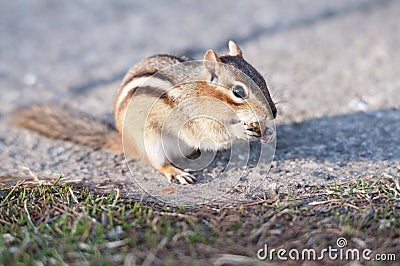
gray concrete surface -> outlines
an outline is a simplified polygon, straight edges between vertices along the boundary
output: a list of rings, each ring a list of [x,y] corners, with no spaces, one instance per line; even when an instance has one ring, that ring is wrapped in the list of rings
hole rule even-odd
[[[266,183],[283,189],[332,182],[335,177],[340,181],[347,181],[363,177],[400,176],[400,44],[400,1],[345,0],[337,1],[298,0],[294,1],[218,1],[199,3],[184,1],[48,1],[44,0],[32,1],[0,1],[0,161],[0,176],[22,176],[34,174],[51,178],[60,173],[71,179],[130,181],[130,177],[122,156],[103,151],[95,151],[66,142],[47,139],[36,134],[10,126],[6,120],[10,112],[28,104],[62,102],[102,118],[110,118],[112,99],[122,76],[127,68],[142,58],[157,53],[185,54],[200,59],[206,50],[212,48],[224,53],[228,39],[236,40],[244,52],[245,58],[266,76],[276,101],[288,101],[278,105],[279,113],[277,121],[278,141],[276,156]],[[135,162],[133,171],[138,174],[157,175],[154,171],[141,162]],[[259,169],[262,175],[269,169]]]

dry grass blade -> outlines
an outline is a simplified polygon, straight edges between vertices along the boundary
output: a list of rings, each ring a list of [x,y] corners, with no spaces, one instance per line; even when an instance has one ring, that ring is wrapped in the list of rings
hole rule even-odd
[[[215,266],[232,265],[245,265],[264,266],[268,266],[279,265],[276,263],[269,263],[258,260],[260,259],[249,257],[232,254],[220,254],[221,257],[215,260],[214,264]]]

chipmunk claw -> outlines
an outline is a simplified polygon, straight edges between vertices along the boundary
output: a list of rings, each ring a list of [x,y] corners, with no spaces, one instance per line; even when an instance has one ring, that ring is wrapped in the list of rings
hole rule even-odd
[[[184,185],[192,184],[196,182],[196,177],[189,173],[174,167],[171,165],[167,166],[164,166],[161,172],[162,172],[167,179],[170,183],[176,183]]]
[[[176,180],[181,184],[185,185],[189,184],[193,184],[196,180],[196,179],[192,174],[184,172],[182,172],[182,173],[176,176],[175,175],[175,180]]]

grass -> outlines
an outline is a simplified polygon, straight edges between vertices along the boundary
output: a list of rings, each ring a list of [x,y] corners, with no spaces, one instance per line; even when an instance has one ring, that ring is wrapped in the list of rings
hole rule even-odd
[[[276,249],[283,248],[313,248],[317,250],[336,245],[336,238],[345,237],[348,242],[348,248],[371,249],[374,253],[396,254],[397,264],[400,260],[400,188],[398,179],[389,176],[374,180],[366,179],[344,184],[335,184],[329,187],[309,187],[304,189],[302,197],[293,198],[290,192],[278,194],[269,199],[263,199],[239,205],[205,206],[189,209],[168,207],[152,202],[124,197],[124,191],[117,188],[110,191],[97,188],[89,183],[64,183],[59,179],[52,182],[30,182],[4,183],[0,190],[0,265],[7,265],[112,265],[116,264],[135,265],[265,265],[272,260],[262,261],[257,259],[257,251],[266,244]],[[325,261],[336,265],[346,263]]]

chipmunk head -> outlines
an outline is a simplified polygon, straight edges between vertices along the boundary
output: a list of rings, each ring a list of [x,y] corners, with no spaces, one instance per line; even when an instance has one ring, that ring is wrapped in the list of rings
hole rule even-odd
[[[237,44],[230,40],[229,45],[229,54],[218,56],[213,50],[209,50],[205,53],[204,60],[204,67],[209,72],[208,80],[211,84],[215,84],[214,89],[210,94],[214,97],[227,103],[234,110],[237,117],[236,121],[232,121],[232,125],[240,123],[244,125],[246,138],[251,139],[263,138],[270,133],[266,121],[275,119],[277,114],[277,110],[269,92],[267,84],[264,78],[254,67],[244,60],[241,50]]]

